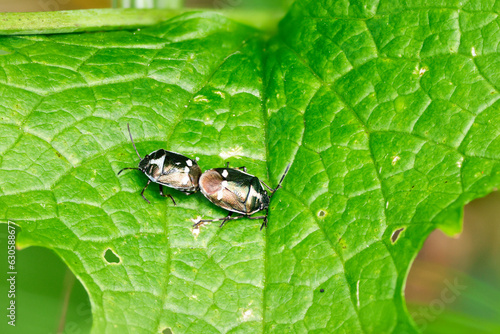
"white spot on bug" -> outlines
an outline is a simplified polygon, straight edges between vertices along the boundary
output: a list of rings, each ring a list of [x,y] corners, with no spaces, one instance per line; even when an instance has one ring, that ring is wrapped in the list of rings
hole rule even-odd
[[[186,164],[190,167],[194,164],[192,162],[189,158],[186,162]]]
[[[464,159],[462,156],[456,163],[457,167],[460,168],[462,167]]]
[[[189,167],[185,166],[187,167],[184,167],[184,176],[181,181],[182,185],[185,185],[189,183]]]
[[[475,47],[472,47],[471,49],[471,53],[473,57],[476,57],[477,56],[476,52]]]
[[[227,178],[228,174],[228,172],[229,171],[225,170],[222,172],[222,176],[225,178]]]
[[[227,181],[222,181],[221,183],[221,187],[217,193],[217,199],[220,200],[223,198],[223,192],[225,188],[226,188],[228,184]]]
[[[225,160],[231,157],[238,156],[242,155],[243,149],[241,146],[236,146],[227,151],[221,151],[223,152],[219,153],[219,156]]]
[[[242,316],[243,321],[247,321],[251,319],[252,317],[253,319],[253,311],[250,309],[243,312],[243,318]]]
[[[360,306],[359,291],[360,280],[357,281],[356,289],[357,305],[358,309]]]
[[[153,165],[153,164],[157,165],[159,171],[160,169],[160,172],[163,168],[164,163],[165,159],[165,155],[164,155],[157,159],[154,159],[150,160],[150,164]]]
[[[180,162],[176,162],[175,165],[180,165],[181,163]]]
[[[391,163],[394,167],[395,166],[397,162],[401,159],[399,156],[394,156]]]

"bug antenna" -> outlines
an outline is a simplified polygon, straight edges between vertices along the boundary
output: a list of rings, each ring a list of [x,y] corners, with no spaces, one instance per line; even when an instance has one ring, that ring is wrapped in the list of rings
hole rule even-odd
[[[284,179],[288,172],[291,165],[291,163],[289,163],[286,168],[285,171],[282,176],[279,182],[277,187],[273,190],[272,191],[271,198],[272,196],[279,188],[281,188],[281,185]]]
[[[132,137],[130,127],[128,122],[127,124],[128,130],[131,141],[136,152],[140,160],[142,160],[142,159],[136,147]]]
[[[120,170],[117,174],[117,175],[121,175],[119,174],[124,170],[132,169],[136,170],[140,170],[139,168],[131,167],[126,167],[128,168],[124,168]]]

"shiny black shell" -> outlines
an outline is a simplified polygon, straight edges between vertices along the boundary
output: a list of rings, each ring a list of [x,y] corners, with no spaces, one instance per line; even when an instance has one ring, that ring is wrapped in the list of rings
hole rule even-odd
[[[237,169],[227,168],[215,168],[206,171],[202,174],[199,180],[200,190],[207,199],[216,205],[229,211],[246,215],[250,215],[258,211],[268,208],[270,199],[266,191],[260,181],[257,177]]]
[[[160,149],[145,156],[140,162],[138,168],[147,175],[149,179],[153,182],[176,189],[185,193],[190,194],[196,192],[199,188],[199,179],[201,174],[201,170],[196,161],[178,153],[167,151],[163,149]]]

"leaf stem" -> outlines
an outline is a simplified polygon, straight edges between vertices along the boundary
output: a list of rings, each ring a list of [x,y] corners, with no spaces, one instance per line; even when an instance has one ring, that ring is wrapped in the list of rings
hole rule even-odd
[[[156,24],[160,22],[195,9],[88,9],[84,10],[75,10],[48,12],[0,13],[0,35],[16,35],[49,34],[114,30],[123,29],[133,29]],[[216,11],[234,20],[263,30],[270,31],[276,30],[277,23],[284,13],[279,12],[230,9]]]

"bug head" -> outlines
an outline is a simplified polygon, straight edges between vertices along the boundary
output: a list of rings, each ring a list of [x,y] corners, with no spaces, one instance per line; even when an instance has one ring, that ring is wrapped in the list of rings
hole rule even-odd
[[[143,159],[142,157],[139,163],[138,168],[138,169],[144,172],[148,167],[149,169],[151,158],[149,155],[146,155]]]

